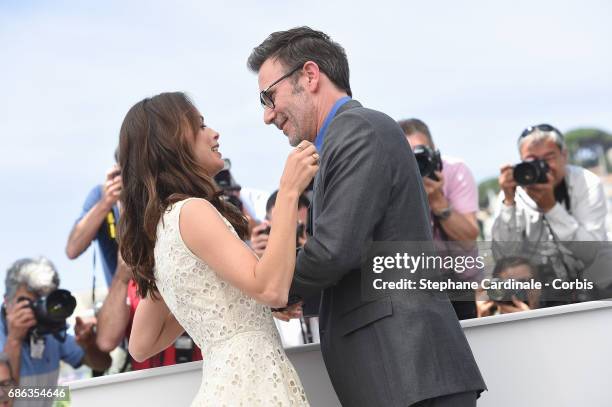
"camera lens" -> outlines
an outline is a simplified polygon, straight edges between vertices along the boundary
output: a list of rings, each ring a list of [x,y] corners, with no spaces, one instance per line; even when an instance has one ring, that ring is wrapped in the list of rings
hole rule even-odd
[[[433,151],[427,146],[423,145],[419,145],[414,147],[414,153],[420,173],[422,177],[429,176],[434,173],[436,168],[436,164],[433,159]]]
[[[69,317],[73,312],[76,306],[76,301],[69,291],[60,289],[53,292],[46,298],[45,307],[47,316],[50,320],[57,321],[62,321]]]
[[[547,178],[548,166],[545,161],[539,160],[532,160],[530,161],[524,161],[515,166],[513,172],[513,176],[518,185],[526,186],[527,185],[531,185],[539,183],[547,183]]]

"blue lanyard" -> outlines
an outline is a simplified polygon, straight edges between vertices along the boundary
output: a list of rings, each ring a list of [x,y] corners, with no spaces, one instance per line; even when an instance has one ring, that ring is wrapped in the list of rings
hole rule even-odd
[[[315,142],[315,146],[317,151],[321,152],[325,136],[326,131],[329,125],[335,116],[339,108],[351,99],[349,96],[345,96],[336,101],[332,108],[328,114],[323,124],[316,137]]]

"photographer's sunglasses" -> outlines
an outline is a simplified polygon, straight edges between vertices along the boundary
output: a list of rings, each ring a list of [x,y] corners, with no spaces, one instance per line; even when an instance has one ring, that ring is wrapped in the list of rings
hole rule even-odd
[[[260,91],[260,102],[263,108],[267,108],[274,109],[275,105],[271,97],[268,93],[271,88],[283,80],[291,76],[297,71],[302,68],[302,64],[294,68],[290,71],[275,81],[264,90]]]
[[[561,132],[556,128],[555,127],[548,124],[539,124],[539,125],[527,127],[521,134],[519,138],[519,140],[520,140],[529,135],[534,131],[537,130],[548,132],[554,131],[555,132],[562,138],[564,137],[563,136]]]

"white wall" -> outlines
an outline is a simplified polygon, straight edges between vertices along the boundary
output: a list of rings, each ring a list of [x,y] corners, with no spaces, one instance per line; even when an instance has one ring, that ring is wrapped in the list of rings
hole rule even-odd
[[[609,388],[612,377],[612,302],[603,301],[571,305],[471,320],[461,321],[464,330],[489,389],[479,400],[479,407],[534,406],[574,407],[578,406],[601,407],[612,405],[612,394]],[[73,406],[81,407],[137,405],[156,406],[187,406],[197,391],[201,380],[200,361],[187,364],[127,373],[70,383]],[[323,364],[318,344],[289,348],[286,352],[298,371],[312,406],[339,406]]]

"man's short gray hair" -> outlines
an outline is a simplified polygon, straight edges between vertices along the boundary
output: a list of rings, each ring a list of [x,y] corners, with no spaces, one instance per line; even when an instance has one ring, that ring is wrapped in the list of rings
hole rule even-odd
[[[554,141],[561,151],[565,151],[566,147],[563,135],[559,131],[555,129],[551,130],[543,130],[536,126],[525,131],[530,130],[526,136],[519,138],[518,142],[518,146],[519,152],[524,144],[528,142],[532,142],[536,144],[543,142],[548,139]]]
[[[35,259],[31,258],[21,259],[12,264],[7,271],[5,282],[5,299],[12,300],[20,286],[24,285],[28,291],[35,293],[40,296],[47,295],[58,287],[60,282],[59,275],[55,267],[51,261],[44,257],[40,257]]]

